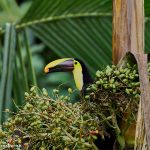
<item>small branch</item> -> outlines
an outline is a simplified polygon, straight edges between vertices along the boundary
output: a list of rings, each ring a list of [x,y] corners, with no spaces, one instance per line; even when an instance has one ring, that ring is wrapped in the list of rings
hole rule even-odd
[[[112,121],[114,128],[115,133],[116,135],[116,139],[119,145],[119,150],[124,150],[125,146],[125,140],[118,125],[116,117],[116,115],[112,110]]]

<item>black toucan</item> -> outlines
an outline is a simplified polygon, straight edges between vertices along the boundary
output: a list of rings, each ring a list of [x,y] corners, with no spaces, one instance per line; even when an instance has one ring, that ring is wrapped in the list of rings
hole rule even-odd
[[[60,59],[53,61],[46,65],[45,69],[44,67],[44,71],[45,73],[58,72],[67,72],[71,71],[73,73],[74,79],[77,89],[79,89],[81,91],[85,91],[85,87],[87,87],[87,85],[93,82],[93,81],[85,65],[81,60],[72,58],[62,58],[64,59]]]
[[[64,59],[59,59],[51,62],[45,66],[44,71],[45,73],[58,72],[67,72],[71,71],[73,73],[74,79],[77,89],[79,89],[82,93],[83,95],[85,92],[85,90],[88,85],[88,84],[93,83],[93,81],[85,65],[81,60],[72,58],[62,58]],[[100,138],[102,137],[99,137],[95,144],[103,150],[112,150],[113,148],[112,149],[114,141],[114,140],[107,136],[105,137],[105,141]]]

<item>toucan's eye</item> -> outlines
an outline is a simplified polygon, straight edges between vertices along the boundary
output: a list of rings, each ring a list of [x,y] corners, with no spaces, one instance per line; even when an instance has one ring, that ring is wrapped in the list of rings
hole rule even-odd
[[[75,60],[75,65],[77,65],[77,62]]]

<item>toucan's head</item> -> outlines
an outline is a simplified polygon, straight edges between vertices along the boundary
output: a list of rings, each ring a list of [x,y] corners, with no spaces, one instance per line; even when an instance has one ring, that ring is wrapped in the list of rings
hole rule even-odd
[[[79,90],[82,90],[83,86],[84,79],[83,78],[83,71],[82,73],[83,67],[82,69],[83,65],[82,66],[80,62],[79,61],[79,60],[72,58],[62,58],[64,59],[59,59],[51,62],[45,66],[44,71],[45,73],[60,72],[69,72],[67,71],[73,72],[73,74],[76,86]]]

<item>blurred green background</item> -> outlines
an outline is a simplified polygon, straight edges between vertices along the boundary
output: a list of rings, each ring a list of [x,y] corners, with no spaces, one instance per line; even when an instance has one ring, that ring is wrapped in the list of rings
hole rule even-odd
[[[14,104],[21,105],[24,101],[24,92],[27,91],[34,85],[38,86],[41,89],[46,88],[50,94],[54,88],[60,88],[63,95],[66,94],[67,88],[70,87],[75,88],[74,82],[71,73],[56,73],[45,75],[43,71],[45,65],[51,61],[59,58],[72,57],[81,59],[86,65],[91,75],[94,77],[96,70],[104,68],[106,65],[111,64],[112,58],[112,0],[42,0],[0,0],[0,33],[1,37],[0,44],[0,122],[3,122],[8,116],[8,114],[3,112],[6,108],[12,111],[16,111]],[[145,51],[150,50],[150,0],[145,0]]]

